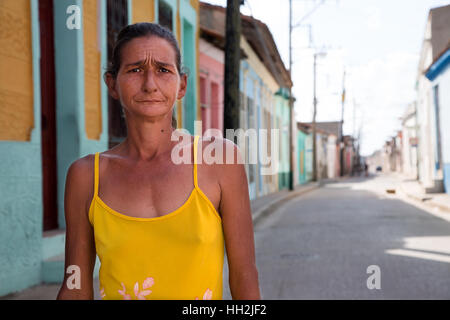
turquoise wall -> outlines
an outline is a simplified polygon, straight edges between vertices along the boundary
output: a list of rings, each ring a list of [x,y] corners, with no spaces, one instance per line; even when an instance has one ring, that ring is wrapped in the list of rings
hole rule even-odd
[[[306,138],[305,139],[305,148],[306,152],[305,157],[305,161],[306,177],[307,181],[311,181],[313,177],[313,143],[312,134],[308,134]]]
[[[307,137],[307,134],[300,130],[297,130],[297,147],[298,145],[297,151],[298,149],[297,158],[297,166],[298,178],[299,184],[303,184],[307,182],[306,167],[306,162],[305,164],[306,156],[306,146],[305,141]],[[301,154],[303,154],[303,163],[301,160]]]
[[[69,166],[76,160],[88,154],[106,150],[108,145],[107,87],[101,80],[102,122],[102,133],[99,140],[91,140],[87,138],[85,129],[84,80],[84,58],[83,27],[79,30],[66,28],[66,9],[69,5],[76,4],[82,9],[82,0],[54,0],[55,50],[56,103],[57,139],[58,201],[58,221],[60,228],[65,229],[64,208],[64,192],[65,180]],[[103,74],[107,64],[106,21],[106,1],[102,0],[100,17],[101,21],[101,67],[98,72]]]
[[[181,44],[183,64],[188,70],[188,84],[186,94],[183,100],[183,127],[188,130],[192,134],[194,134],[194,122],[197,118],[197,74],[196,33],[197,21],[196,11],[191,6],[189,2],[184,1],[180,1],[180,8],[181,34],[182,43]]]
[[[19,142],[11,141],[0,141],[0,238],[0,296],[16,290],[20,290],[39,283],[41,278],[41,260],[43,220],[42,203],[42,181],[40,105],[40,66],[39,62],[40,52],[38,4],[37,0],[30,0],[31,6],[32,48],[34,94],[33,98],[34,104],[34,127],[31,132],[30,141]]]
[[[280,159],[278,179],[279,183],[279,190],[289,188],[289,173],[290,169],[289,148],[289,99],[285,89],[280,89],[276,94],[276,116],[281,120],[280,133],[281,140],[280,151]]]

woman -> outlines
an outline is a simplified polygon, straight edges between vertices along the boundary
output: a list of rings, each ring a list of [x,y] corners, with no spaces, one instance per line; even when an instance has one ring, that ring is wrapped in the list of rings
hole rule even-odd
[[[103,299],[222,299],[222,271],[225,244],[229,267],[229,283],[233,299],[260,299],[257,269],[255,265],[254,242],[247,181],[244,166],[235,158],[234,164],[207,164],[201,160],[200,143],[205,147],[212,143],[225,149],[231,145],[235,154],[239,154],[238,147],[228,140],[201,141],[198,137],[188,136],[188,142],[181,146],[183,155],[190,154],[191,164],[176,165],[172,158],[172,151],[178,142],[171,139],[173,133],[172,116],[174,103],[185,95],[188,76],[181,71],[181,59],[177,41],[169,30],[153,23],[139,23],[126,27],[119,33],[110,67],[104,76],[110,95],[121,102],[125,114],[128,134],[122,143],[101,154],[89,155],[74,162],[68,169],[65,192],[66,248],[65,268],[74,265],[80,269],[80,286],[68,285],[71,274],[66,274],[57,299],[93,299],[93,272],[96,254],[100,257],[100,293]]]

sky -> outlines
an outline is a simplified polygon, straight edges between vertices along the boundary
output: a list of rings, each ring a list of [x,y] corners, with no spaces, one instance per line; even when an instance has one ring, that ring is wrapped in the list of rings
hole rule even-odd
[[[407,107],[416,97],[415,86],[420,53],[429,9],[450,4],[449,0],[292,0],[293,26],[305,16],[300,26],[295,28],[292,33],[292,76],[294,84],[293,93],[296,99],[295,112],[297,121],[308,122],[312,121],[313,102],[313,52],[325,53],[317,58],[316,79],[318,103],[316,121],[340,121],[342,110],[341,93],[345,85],[346,97],[344,107],[344,134],[349,134],[360,138],[362,156],[366,156],[381,148],[386,140],[395,135],[401,127],[400,119]],[[241,9],[242,14],[250,15],[267,24],[273,36],[285,66],[289,67],[289,0],[246,0]],[[203,0],[209,3],[226,6],[226,0]]]

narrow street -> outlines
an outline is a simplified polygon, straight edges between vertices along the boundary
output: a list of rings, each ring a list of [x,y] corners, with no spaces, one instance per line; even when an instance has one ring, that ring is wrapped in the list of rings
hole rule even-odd
[[[263,299],[450,299],[450,213],[437,213],[415,206],[398,194],[387,193],[385,189],[396,188],[396,177],[379,175],[367,178],[350,178],[339,182],[326,184],[321,188],[296,198],[288,202],[279,209],[255,225],[255,238],[257,262]],[[368,289],[367,280],[373,273],[367,274],[367,268],[372,265],[380,266],[380,289]]]

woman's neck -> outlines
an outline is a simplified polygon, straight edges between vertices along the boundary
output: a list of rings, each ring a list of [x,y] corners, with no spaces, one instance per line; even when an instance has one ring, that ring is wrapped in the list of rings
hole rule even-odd
[[[174,143],[171,139],[172,133],[174,130],[172,126],[171,118],[165,118],[154,121],[138,121],[131,119],[127,123],[128,133],[123,145],[123,150],[127,156],[140,160],[148,161],[154,159],[160,155],[165,153],[172,149]]]

